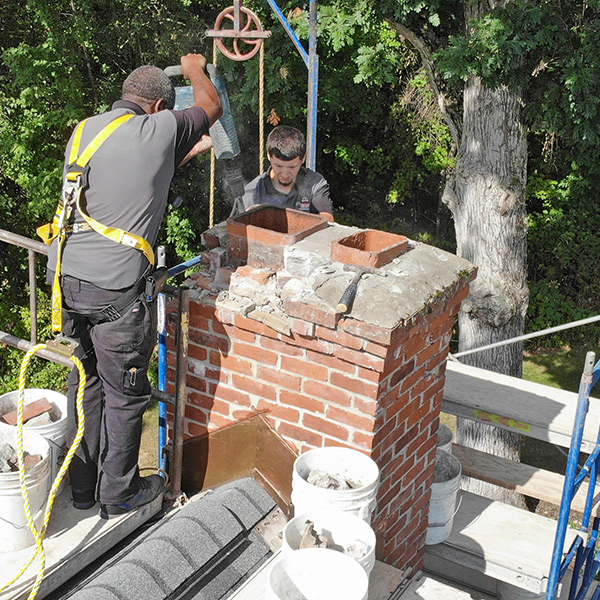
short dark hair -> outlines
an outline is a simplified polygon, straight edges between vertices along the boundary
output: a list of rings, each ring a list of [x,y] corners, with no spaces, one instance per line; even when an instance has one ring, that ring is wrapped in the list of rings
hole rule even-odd
[[[298,129],[288,126],[278,126],[273,129],[268,136],[266,146],[267,154],[278,158],[282,160],[292,160],[298,157],[304,158],[306,151],[306,144],[304,136]]]
[[[148,103],[152,103],[160,99],[164,100],[166,109],[173,109],[175,102],[175,89],[170,79],[160,68],[150,65],[145,65],[135,69],[125,80],[122,87],[122,99],[139,99]]]

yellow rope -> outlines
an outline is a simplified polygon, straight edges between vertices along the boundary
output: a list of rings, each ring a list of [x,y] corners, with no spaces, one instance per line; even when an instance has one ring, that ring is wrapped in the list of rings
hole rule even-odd
[[[76,436],[69,450],[52,486],[45,511],[41,529],[38,531],[32,516],[24,462],[23,429],[23,414],[25,402],[26,372],[33,355],[42,349],[46,348],[46,344],[38,344],[27,352],[21,364],[19,375],[19,392],[17,412],[17,452],[20,482],[25,514],[36,545],[33,553],[21,570],[13,579],[0,588],[1,593],[20,578],[27,570],[39,553],[40,559],[40,568],[33,587],[27,600],[33,600],[38,592],[44,576],[46,559],[43,541],[50,518],[56,494],[62,482],[74,455],[84,434],[85,417],[83,409],[83,398],[86,381],[86,376],[84,368],[80,360],[75,356],[70,357],[77,368],[80,377],[76,400],[76,406],[78,423]]]
[[[264,173],[264,166],[265,162],[264,157],[265,150],[264,137],[264,100],[265,92],[264,87],[265,83],[264,79],[265,45],[263,40],[260,44],[259,61],[259,106],[258,110],[259,128],[259,174]]]

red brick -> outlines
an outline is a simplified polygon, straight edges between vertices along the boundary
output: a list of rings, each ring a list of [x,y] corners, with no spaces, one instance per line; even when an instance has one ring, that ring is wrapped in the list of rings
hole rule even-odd
[[[215,318],[216,313],[216,309],[213,298],[212,301],[208,298],[203,298],[202,302],[198,302],[192,301],[190,304],[190,315],[195,314],[199,315],[211,320]]]
[[[256,334],[252,332],[246,331],[237,327],[229,325],[224,325],[222,329],[225,335],[226,335],[233,340],[239,340],[247,343],[252,344],[256,343],[257,339]]]
[[[325,435],[344,441],[348,441],[349,437],[349,432],[346,428],[314,415],[310,413],[305,413],[302,418],[302,425]]]
[[[303,382],[302,390],[309,395],[324,400],[329,403],[333,403],[350,407],[352,404],[352,397],[349,393],[345,391],[327,384],[307,380]]]
[[[403,380],[400,386],[400,389],[402,393],[406,392],[411,390],[414,385],[424,376],[425,371],[425,367],[421,366],[409,376]]]
[[[219,385],[216,392],[217,396],[229,402],[233,405],[250,407],[251,405],[250,399],[248,393],[231,388],[224,385]]]
[[[282,355],[285,355],[299,357],[305,357],[305,350],[299,347],[293,346],[279,340],[280,339],[273,339],[264,337],[260,339],[260,345],[265,348],[272,350]]]
[[[249,375],[253,375],[253,364],[247,360],[228,354],[223,355],[217,352],[211,352],[210,357],[210,364],[217,368],[217,370],[226,371],[232,371],[243,374]]]
[[[319,433],[305,429],[305,428],[290,424],[282,421],[276,429],[279,434],[294,441],[298,441],[305,442],[314,447],[321,447],[323,442],[323,437]]]
[[[211,411],[211,417],[215,413],[219,414],[223,416],[230,417],[231,409],[231,404],[225,401],[220,400],[216,398],[212,402],[212,403],[209,407]]]
[[[236,315],[235,322],[235,326],[247,331],[251,332],[268,337],[274,338],[278,338],[278,333],[274,330],[258,321],[244,317],[241,315]]]
[[[335,347],[331,342],[313,337],[299,335],[292,332],[291,336],[284,336],[281,340],[293,345],[294,345],[317,352],[328,355],[333,355]]]
[[[376,398],[378,389],[376,385],[353,378],[351,378],[339,373],[331,372],[330,383],[333,385],[352,392],[358,394],[372,398]]]
[[[378,402],[374,399],[366,399],[359,396],[355,397],[353,402],[354,408],[362,414],[367,416],[374,417],[376,413],[378,408]]]
[[[364,432],[358,431],[353,432],[351,440],[353,444],[359,447],[370,451],[373,447],[374,438],[374,434],[368,434]]]
[[[230,345],[230,341],[228,338],[210,334],[197,329],[190,329],[189,336],[189,345],[195,344],[213,349],[217,349],[225,353],[229,352]]]
[[[413,372],[415,364],[415,359],[413,358],[405,364],[394,372],[390,377],[389,388],[394,388],[401,382],[410,374]]]
[[[237,268],[235,272],[237,276],[251,279],[263,286],[267,285],[270,279],[276,274],[274,270],[267,268],[260,268],[248,265],[244,265]]]
[[[390,351],[390,347],[389,346],[377,344],[369,341],[365,341],[364,346],[364,351],[379,357],[387,359],[389,355]]]
[[[209,413],[208,409],[203,409],[189,404],[186,405],[184,413],[186,418],[194,421],[201,424],[207,424],[209,420]]]
[[[290,406],[282,406],[275,403],[266,401],[261,399],[258,403],[257,410],[266,410],[272,417],[296,424],[299,422],[300,415],[299,411],[289,407]]]
[[[332,405],[328,405],[326,412],[326,417],[338,423],[349,425],[353,428],[368,432],[373,431],[374,425],[374,420],[356,413]]]
[[[265,363],[271,365],[275,365],[277,362],[279,357],[275,352],[253,345],[237,342],[234,342],[232,351],[233,353],[261,363]]]
[[[325,412],[325,404],[319,400],[307,395],[290,392],[286,390],[280,390],[279,399],[281,403],[299,408],[299,409],[322,414]]]
[[[277,396],[276,389],[271,385],[263,383],[254,379],[239,375],[233,374],[233,384],[236,388],[257,396],[271,400],[275,400]]]
[[[186,378],[186,386],[198,392],[206,392],[207,388],[206,381],[197,377],[188,374]]]
[[[359,364],[356,368],[356,374],[358,378],[377,384],[378,386],[382,385],[384,381],[383,377],[383,373],[376,371],[371,370],[361,367]],[[379,393],[382,393],[384,389],[388,389],[385,387],[381,387]]]
[[[311,301],[313,302],[297,301],[287,298],[284,302],[284,310],[289,316],[325,326],[333,329],[337,324],[338,316],[334,309],[323,302]]]
[[[208,431],[206,425],[199,424],[193,421],[187,421],[186,425],[188,433],[188,438],[194,438],[204,436]]]
[[[385,360],[380,357],[371,355],[363,351],[358,351],[343,347],[339,347],[335,349],[334,354],[339,359],[344,360],[352,364],[360,366],[365,369],[369,369],[379,373],[383,372],[385,365]]]
[[[393,330],[382,328],[372,324],[346,317],[339,322],[338,327],[343,330],[353,335],[363,338],[385,345],[390,345],[392,338],[392,332]]]
[[[323,381],[327,381],[329,373],[328,369],[322,366],[309,363],[303,360],[287,356],[281,356],[281,366],[282,370],[298,374],[308,378]]]
[[[209,431],[214,431],[221,428],[228,426],[232,424],[232,420],[222,416],[218,414],[211,414],[211,421],[208,426]]]
[[[193,358],[198,360],[203,361],[207,359],[208,353],[207,349],[192,343],[190,343],[188,347],[188,352],[189,356]]]
[[[420,352],[416,356],[417,365],[427,364],[430,359],[440,352],[441,344],[441,339],[438,338],[435,342],[431,344]]]
[[[205,317],[200,315],[196,313],[190,313],[190,319],[189,321],[190,327],[204,331],[209,331],[210,325],[210,320]]]
[[[327,367],[331,369],[334,369],[348,373],[354,373],[356,369],[354,365],[338,360],[337,358],[313,351],[309,349],[306,354],[306,358],[307,362],[316,363]]]
[[[256,375],[257,379],[278,385],[284,388],[295,391],[300,391],[302,381],[301,377],[285,373],[279,370],[257,365],[257,370]]]
[[[314,323],[311,323],[303,320],[297,319],[292,319],[292,331],[297,334],[303,336],[311,337],[315,337],[315,334],[316,327]],[[321,336],[316,336],[317,337],[323,337]]]
[[[356,350],[362,350],[365,343],[363,339],[350,334],[340,329],[332,329],[317,325],[315,333],[315,337],[326,340],[345,347]]]
[[[214,399],[210,396],[192,391],[191,390],[188,394],[186,405],[194,405],[205,408],[208,410],[213,400]]]

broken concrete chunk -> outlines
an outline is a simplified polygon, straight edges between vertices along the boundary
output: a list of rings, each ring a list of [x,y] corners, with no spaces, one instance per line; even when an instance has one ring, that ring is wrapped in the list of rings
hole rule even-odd
[[[331,474],[318,469],[314,469],[309,474],[307,480],[308,483],[324,489],[341,490],[355,489],[355,488],[360,487],[360,485],[336,474]]]
[[[5,443],[0,445],[0,473],[7,473],[16,472],[19,470],[17,452],[10,443]],[[24,454],[24,460],[25,470],[28,470],[38,464],[42,460],[42,456],[38,454],[31,455],[25,451]]]

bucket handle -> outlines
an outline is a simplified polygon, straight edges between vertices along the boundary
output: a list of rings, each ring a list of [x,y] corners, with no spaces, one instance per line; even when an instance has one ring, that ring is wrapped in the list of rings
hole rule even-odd
[[[438,527],[444,527],[451,521],[452,521],[460,508],[462,501],[463,497],[461,493],[455,510],[453,513],[446,522],[442,523],[429,523],[428,526],[433,528]]]

